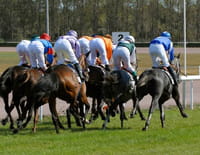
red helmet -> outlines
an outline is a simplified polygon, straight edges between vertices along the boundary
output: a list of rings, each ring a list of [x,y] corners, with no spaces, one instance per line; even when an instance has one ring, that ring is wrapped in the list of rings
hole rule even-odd
[[[51,36],[46,33],[43,33],[40,37],[40,39],[44,39],[50,41],[51,40]]]

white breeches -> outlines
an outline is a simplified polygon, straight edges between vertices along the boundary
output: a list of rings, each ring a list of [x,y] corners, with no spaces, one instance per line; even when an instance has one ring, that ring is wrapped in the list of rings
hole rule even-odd
[[[170,65],[169,62],[166,51],[165,50],[162,44],[151,44],[149,48],[149,52],[152,60],[152,67],[168,67]]]
[[[30,62],[29,50],[28,45],[29,47],[30,41],[28,40],[23,40],[16,46],[16,50],[19,56],[19,64],[17,65],[20,65],[28,63],[28,60]]]
[[[90,52],[90,48],[89,43],[90,41],[88,39],[84,38],[81,38],[78,40],[80,44],[81,52],[83,54],[88,54],[86,53]],[[90,53],[87,57],[87,62],[89,63],[91,60],[91,55]]]
[[[76,63],[78,63],[78,60],[74,52],[70,43],[67,39],[58,39],[55,43],[54,48],[57,55],[58,60],[57,64],[64,64],[65,62],[65,60],[66,58],[70,60],[69,61],[75,64]]]
[[[99,52],[100,57],[102,64],[107,65],[109,64],[109,62],[107,58],[107,54],[105,44],[103,40],[99,38],[95,38],[91,40],[89,46],[90,44],[91,55],[91,59],[89,63],[91,65],[95,65],[96,63],[97,52]]]
[[[44,46],[40,41],[36,40],[37,41],[32,41],[29,46],[30,54],[31,67],[36,68],[36,67],[40,67],[45,69],[47,68],[45,62],[44,50]]]
[[[113,55],[113,60],[114,70],[120,70],[121,68],[122,67],[123,67],[129,71],[132,72],[136,71],[135,70],[132,66],[130,60],[130,54],[129,50],[125,47],[118,47],[114,50]]]

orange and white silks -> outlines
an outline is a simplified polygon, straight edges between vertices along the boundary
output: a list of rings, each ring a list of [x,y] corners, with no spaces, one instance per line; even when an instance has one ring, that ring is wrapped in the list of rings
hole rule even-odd
[[[101,36],[95,36],[95,38],[100,38],[104,41],[106,50],[107,52],[107,56],[108,60],[110,60],[112,56],[112,40],[108,38]]]
[[[92,41],[93,37],[87,36],[83,36],[79,38],[84,38],[90,41],[91,39]]]

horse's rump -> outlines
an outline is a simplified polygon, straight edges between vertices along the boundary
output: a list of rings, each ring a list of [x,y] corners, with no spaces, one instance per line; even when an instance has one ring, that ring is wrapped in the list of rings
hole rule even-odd
[[[108,75],[105,77],[104,86],[104,97],[107,98],[114,98],[114,99],[118,98],[118,97],[123,95],[124,96],[130,96],[134,88],[134,81],[129,73],[123,70],[117,70],[113,71]],[[130,97],[129,98],[130,100]]]

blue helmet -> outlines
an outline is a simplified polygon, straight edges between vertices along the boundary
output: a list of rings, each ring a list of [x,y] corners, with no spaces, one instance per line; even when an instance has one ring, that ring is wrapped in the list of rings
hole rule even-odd
[[[169,32],[165,31],[161,33],[160,36],[166,37],[170,39],[171,38],[171,34]]]
[[[66,35],[74,36],[74,37],[78,38],[78,35],[76,31],[75,30],[71,30],[67,32]]]

